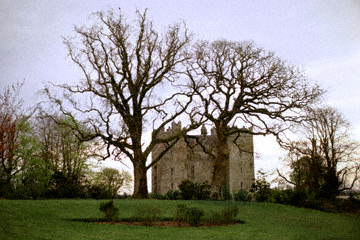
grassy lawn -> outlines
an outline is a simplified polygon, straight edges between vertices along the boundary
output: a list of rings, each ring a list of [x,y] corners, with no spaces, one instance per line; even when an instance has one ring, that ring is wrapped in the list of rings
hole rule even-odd
[[[120,217],[131,217],[139,206],[148,204],[159,206],[163,212],[163,216],[171,217],[175,214],[177,204],[182,203],[203,208],[207,212],[235,205],[239,207],[238,219],[245,220],[245,224],[229,226],[214,227],[186,228],[151,227],[142,226],[112,225],[69,221],[66,219],[77,218],[99,218],[104,216],[99,210],[99,204],[106,201],[88,200],[43,200],[33,201],[1,200],[0,205],[0,239],[143,239],[182,239],[186,240],[195,239],[302,239],[360,239],[360,217],[349,216],[338,214],[333,214],[281,205],[264,203],[221,202],[209,201],[170,201],[148,200],[114,200],[115,205],[120,211]]]

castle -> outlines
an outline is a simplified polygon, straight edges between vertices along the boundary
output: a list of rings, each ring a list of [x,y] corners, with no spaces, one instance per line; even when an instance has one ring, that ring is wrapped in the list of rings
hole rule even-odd
[[[164,194],[170,190],[177,190],[179,185],[183,180],[188,179],[195,182],[206,182],[210,183],[213,170],[214,161],[214,157],[216,153],[216,136],[215,129],[211,129],[211,133],[209,136],[204,125],[201,130],[201,135],[193,136],[192,138],[186,137],[179,140],[152,168],[152,193]],[[254,164],[253,141],[253,135],[249,133],[236,133],[229,137],[228,144],[230,150],[229,169],[229,187],[231,192],[236,192],[240,189],[249,190],[254,180]],[[181,122],[177,123],[173,122],[171,127],[167,131],[163,130],[159,132],[160,136],[164,136],[176,133],[181,130]],[[158,144],[152,153],[152,158],[155,159],[164,148],[164,144]],[[203,150],[205,148],[206,152]]]

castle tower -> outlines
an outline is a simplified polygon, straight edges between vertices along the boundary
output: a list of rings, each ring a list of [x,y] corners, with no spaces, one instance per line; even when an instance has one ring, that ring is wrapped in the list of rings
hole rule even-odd
[[[184,138],[179,140],[162,158],[152,169],[152,192],[163,194],[170,190],[177,190],[179,185],[183,180],[188,179],[195,182],[206,182],[210,183],[213,170],[214,160],[216,153],[216,136],[215,129],[211,129],[211,135],[207,135],[207,131],[204,125],[201,129],[201,135],[197,136],[200,140],[203,146],[202,148],[193,138]],[[229,169],[229,184],[231,192],[236,192],[240,189],[244,189],[249,190],[255,178],[254,171],[253,136],[249,133],[238,133],[231,136],[228,140],[228,145],[230,150]],[[177,123],[172,123],[173,126],[160,134],[172,134],[177,131],[181,130],[181,122]],[[159,144],[154,149],[152,155],[153,159],[157,157],[165,146]],[[203,147],[210,153],[210,154],[204,152]]]
[[[232,136],[228,139],[228,145],[230,149],[229,166],[229,182],[230,188],[232,192],[236,192],[241,189],[249,190],[254,182],[255,177],[254,168],[254,154],[253,135],[249,133],[240,133]],[[234,140],[236,143],[235,145]]]

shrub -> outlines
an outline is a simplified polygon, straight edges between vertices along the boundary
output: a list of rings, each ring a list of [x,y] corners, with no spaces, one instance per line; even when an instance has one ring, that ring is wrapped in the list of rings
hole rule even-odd
[[[240,189],[238,192],[233,194],[234,198],[235,201],[239,201],[248,202],[252,201],[252,195],[247,191],[243,189]]]
[[[210,197],[210,186],[207,182],[201,183],[197,182],[193,182],[189,180],[183,180],[179,186],[178,185],[182,199],[187,200],[202,200],[209,199]]]
[[[238,213],[238,207],[234,206],[233,207],[229,207],[221,211],[215,211],[210,215],[209,222],[212,224],[221,225],[225,225],[236,222],[236,217]]]
[[[168,200],[181,200],[182,198],[180,191],[176,190],[170,190],[165,194],[164,198]]]
[[[88,197],[92,198],[93,199],[109,199],[118,197],[114,195],[103,185],[97,184],[99,185],[90,185],[88,188]]]
[[[201,209],[196,207],[188,207],[184,204],[178,204],[177,207],[177,213],[175,216],[175,220],[179,222],[185,222],[189,224],[190,226],[197,227],[202,223],[202,217],[205,215],[204,210]]]
[[[226,200],[224,201],[232,200],[232,195],[229,188],[225,185],[221,187],[221,199],[219,200]]]
[[[141,206],[136,212],[134,217],[133,218],[134,221],[138,221],[142,223],[142,225],[148,226],[152,226],[154,222],[159,221],[160,219],[161,210],[159,207],[155,206],[147,205],[143,205],[145,206]]]
[[[188,208],[187,207],[185,204],[178,204],[177,207],[177,211],[175,217],[175,221],[177,221],[179,223],[186,222],[186,213]]]
[[[178,186],[180,190],[181,196],[182,196],[184,200],[191,200],[196,193],[195,184],[196,183],[189,181],[191,180],[183,180],[179,186]]]
[[[49,183],[48,190],[46,194],[46,197],[51,198],[84,198],[86,195],[86,186],[82,184],[83,176],[84,175],[74,173],[70,173],[68,174],[58,170],[55,170],[55,171],[51,176],[49,179]]]
[[[113,200],[111,200],[111,201],[103,203],[100,204],[100,211],[104,212],[105,213],[106,221],[110,221],[111,222],[117,220],[118,210],[118,208],[115,208],[113,204]]]
[[[337,202],[337,206],[338,212],[345,212],[360,215],[360,200],[355,198],[351,199],[351,198],[349,199],[339,199],[335,202]]]
[[[289,189],[284,191],[286,193],[287,197],[287,204],[300,207],[301,206],[303,206],[307,198],[307,194],[303,191],[293,190]]]
[[[211,195],[211,199],[214,200],[219,200],[220,198],[219,194],[217,193],[219,192],[213,192]]]
[[[271,190],[268,197],[267,202],[274,203],[283,204],[287,204],[288,200],[288,198],[286,192],[282,191],[278,189],[275,189]]]
[[[263,179],[259,179],[261,180],[256,180],[255,183],[252,184],[252,189],[251,187],[250,192],[253,192],[255,201],[259,202],[263,202],[267,201],[271,194],[270,184]]]
[[[201,226],[199,225],[203,222],[201,220],[204,215],[204,210],[201,209],[196,207],[190,207],[192,208],[188,208],[186,212],[186,222],[191,226],[196,227]]]
[[[154,199],[163,200],[167,198],[163,195],[158,193],[151,193],[150,196],[151,199]]]

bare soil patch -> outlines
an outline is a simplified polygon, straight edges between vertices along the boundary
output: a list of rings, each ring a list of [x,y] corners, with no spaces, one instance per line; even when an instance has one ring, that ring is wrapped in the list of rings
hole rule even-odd
[[[184,222],[170,221],[162,221],[152,222],[151,224],[147,224],[143,222],[131,221],[121,221],[117,222],[94,222],[92,223],[100,224],[104,224],[121,225],[125,225],[144,226],[149,226],[168,227],[191,227],[188,223]],[[204,222],[198,227],[208,227],[225,226],[242,224],[242,222],[235,222],[221,225],[217,224],[210,223],[208,222]]]

